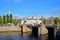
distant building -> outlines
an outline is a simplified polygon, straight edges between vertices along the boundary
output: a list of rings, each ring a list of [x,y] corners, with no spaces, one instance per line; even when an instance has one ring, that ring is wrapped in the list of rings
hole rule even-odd
[[[54,17],[51,17],[49,18],[48,19],[51,24],[54,24]]]
[[[25,19],[21,20],[21,24],[32,25],[36,25],[36,24],[40,25],[41,22],[40,17],[34,16],[32,17],[26,17]],[[25,21],[26,21],[26,22],[25,23]]]

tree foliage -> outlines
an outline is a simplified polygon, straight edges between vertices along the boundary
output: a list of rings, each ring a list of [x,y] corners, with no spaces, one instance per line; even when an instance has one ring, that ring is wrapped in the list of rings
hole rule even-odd
[[[42,19],[42,22],[45,24],[49,24],[49,23],[48,19]]]
[[[19,19],[12,19],[12,23],[15,24],[20,24],[21,22],[21,20]]]
[[[12,14],[7,14],[7,23],[12,23]]]
[[[21,20],[19,19],[17,19],[17,23],[20,24],[21,22]]]
[[[3,20],[1,15],[0,18],[0,24],[2,24]]]
[[[12,14],[10,14],[10,23],[12,23]]]
[[[60,19],[57,17],[55,17],[54,22],[56,24],[60,24]]]
[[[6,16],[4,14],[3,19],[3,24],[6,24]]]
[[[16,24],[17,20],[18,19],[12,19],[12,23],[15,24]]]

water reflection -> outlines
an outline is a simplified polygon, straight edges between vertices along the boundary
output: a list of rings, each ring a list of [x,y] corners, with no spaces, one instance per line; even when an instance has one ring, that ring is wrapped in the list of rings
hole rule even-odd
[[[20,32],[3,32],[1,33],[0,34],[0,40],[39,40],[40,37],[32,36],[31,32],[21,34]]]
[[[19,38],[20,35],[20,32],[0,32],[0,40],[20,40],[20,36]]]
[[[32,36],[31,32],[27,33],[24,33],[20,36],[22,36],[22,40],[39,40],[39,37],[35,36]]]
[[[41,40],[48,40],[48,35],[46,34],[44,35],[40,35]]]
[[[47,33],[46,35],[35,36],[32,36],[31,32],[21,34],[20,32],[0,32],[0,40],[49,40],[48,37]]]

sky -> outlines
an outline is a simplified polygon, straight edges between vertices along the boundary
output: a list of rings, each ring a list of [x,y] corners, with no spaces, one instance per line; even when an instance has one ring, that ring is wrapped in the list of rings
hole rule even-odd
[[[8,14],[9,9],[10,10],[12,15],[21,16],[25,16],[23,17],[28,16],[32,16],[33,13],[35,16],[44,16],[45,17],[56,16],[60,17],[60,0],[0,0],[0,15],[4,15]]]

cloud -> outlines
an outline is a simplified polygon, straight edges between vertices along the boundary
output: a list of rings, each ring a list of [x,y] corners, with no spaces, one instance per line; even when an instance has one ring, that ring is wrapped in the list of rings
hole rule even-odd
[[[51,13],[55,13],[59,11],[60,11],[60,8],[54,8],[56,9],[52,9],[51,12]]]

